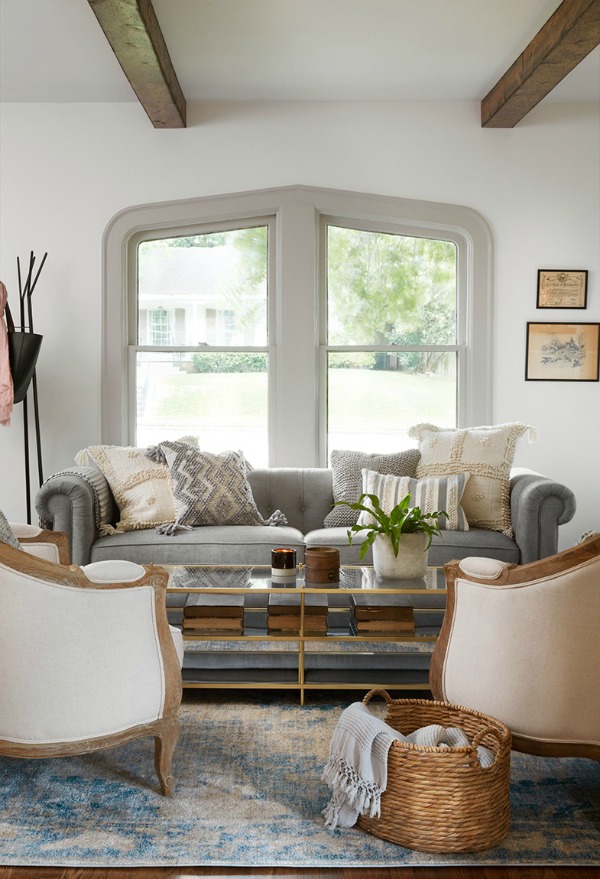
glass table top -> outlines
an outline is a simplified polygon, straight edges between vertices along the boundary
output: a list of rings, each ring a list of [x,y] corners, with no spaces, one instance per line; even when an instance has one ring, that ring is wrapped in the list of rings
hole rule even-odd
[[[169,571],[169,590],[195,591],[200,590],[235,590],[246,591],[301,590],[309,593],[342,590],[348,593],[372,589],[384,594],[421,592],[425,590],[445,594],[446,585],[443,567],[429,567],[423,578],[391,580],[378,577],[371,566],[341,566],[339,581],[323,584],[305,584],[303,565],[299,565],[295,573],[286,578],[272,578],[271,566],[240,566],[186,565],[180,566],[160,565]]]

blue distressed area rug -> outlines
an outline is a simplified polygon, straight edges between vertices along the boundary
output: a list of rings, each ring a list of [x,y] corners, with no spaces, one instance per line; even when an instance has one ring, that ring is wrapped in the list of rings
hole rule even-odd
[[[146,738],[117,748],[80,757],[29,760],[0,758],[0,864],[99,867],[172,866],[303,867],[383,867],[461,865],[600,865],[600,764],[586,759],[544,759],[513,753],[511,760],[511,830],[501,845],[484,853],[438,855],[415,852],[379,839],[357,828],[327,830],[320,815],[329,798],[329,790],[320,779],[339,712],[358,696],[313,694],[303,708],[293,692],[187,692],[181,712],[182,728],[174,762],[176,786],[172,800],[160,795],[153,765],[154,741]]]

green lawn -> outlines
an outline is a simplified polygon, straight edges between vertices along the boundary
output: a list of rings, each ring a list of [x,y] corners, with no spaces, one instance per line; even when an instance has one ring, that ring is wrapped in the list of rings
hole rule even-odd
[[[334,369],[330,371],[329,405],[329,429],[345,430],[356,424],[357,419],[367,419],[374,429],[392,429],[407,428],[420,421],[429,421],[441,424],[453,425],[455,421],[455,383],[453,379],[429,375],[419,375],[393,371],[349,370]]]
[[[329,429],[350,430],[366,419],[374,429],[404,429],[419,421],[428,421],[452,426],[455,421],[455,383],[453,379],[429,375],[416,375],[398,372],[357,369],[336,369],[330,371],[329,406]],[[156,382],[149,398],[145,416],[167,423],[173,421],[204,420],[216,426],[226,426],[235,422],[241,427],[263,427],[266,419],[266,373],[229,374],[225,373],[193,374],[182,373]]]

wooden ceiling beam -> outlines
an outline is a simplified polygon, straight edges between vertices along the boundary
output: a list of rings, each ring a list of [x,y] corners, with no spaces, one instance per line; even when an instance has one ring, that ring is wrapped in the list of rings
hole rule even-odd
[[[600,0],[564,0],[519,57],[481,102],[481,127],[512,128],[600,43]]]
[[[186,102],[170,58],[151,0],[87,0],[135,93],[155,128],[186,128]]]

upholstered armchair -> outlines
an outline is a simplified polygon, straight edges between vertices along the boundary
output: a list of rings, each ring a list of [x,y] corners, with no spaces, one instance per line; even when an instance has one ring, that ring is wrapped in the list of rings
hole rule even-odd
[[[168,574],[164,569],[121,561],[96,562],[83,569],[42,559],[33,534],[25,535],[15,528],[22,550],[0,542],[0,754],[12,757],[37,758],[74,755],[118,745],[143,736],[155,737],[155,766],[163,795],[173,793],[172,758],[178,735],[178,710],[181,699],[181,666],[184,652],[180,632],[170,629],[166,618],[165,596]],[[53,540],[38,540],[48,546],[40,552],[52,555]]]
[[[491,714],[507,724],[513,733],[513,749],[545,756],[573,756],[600,759],[600,535],[546,559],[521,566],[480,558],[465,559],[445,566],[448,591],[447,608],[441,632],[432,656],[430,683],[434,697]]]

